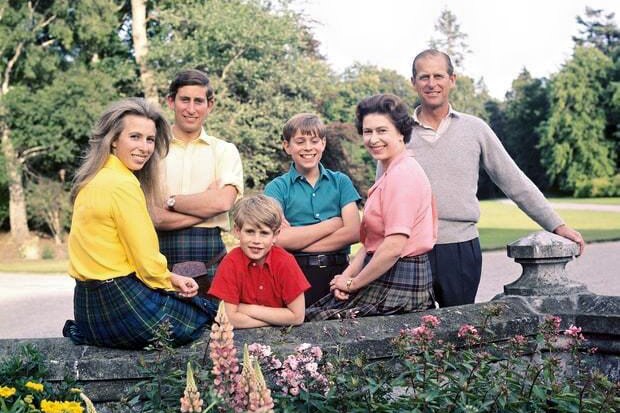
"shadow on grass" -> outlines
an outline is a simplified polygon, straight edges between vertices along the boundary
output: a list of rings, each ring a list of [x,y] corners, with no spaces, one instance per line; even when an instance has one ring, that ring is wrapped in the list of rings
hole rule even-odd
[[[529,229],[516,229],[494,228],[479,228],[481,247],[483,251],[504,249],[507,244],[511,243],[536,231]],[[578,229],[587,242],[596,242],[620,240],[620,229],[616,229],[607,230],[595,229]]]

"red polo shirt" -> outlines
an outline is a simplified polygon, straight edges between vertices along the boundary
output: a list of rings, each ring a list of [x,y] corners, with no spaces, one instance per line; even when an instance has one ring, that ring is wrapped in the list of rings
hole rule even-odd
[[[232,304],[256,304],[269,307],[283,308],[308,289],[310,285],[302,272],[293,256],[278,246],[273,246],[268,254],[262,267],[251,261],[242,251],[239,247],[235,248],[228,253],[219,265],[208,293],[219,299]]]

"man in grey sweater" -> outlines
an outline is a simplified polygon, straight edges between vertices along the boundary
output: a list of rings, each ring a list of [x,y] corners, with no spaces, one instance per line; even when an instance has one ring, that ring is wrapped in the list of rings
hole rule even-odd
[[[449,93],[454,88],[456,78],[450,58],[447,54],[434,50],[426,50],[414,58],[412,83],[422,103],[414,112],[415,125],[408,148],[427,174],[436,200],[439,222],[438,241],[430,255],[436,299],[440,307],[473,303],[480,280],[482,260],[476,225],[480,215],[479,203],[476,196],[480,165],[484,168],[491,178],[526,214],[545,229],[579,243],[582,252],[585,244],[581,234],[565,225],[563,221],[553,210],[540,191],[513,161],[491,128],[482,120],[474,116],[454,111],[449,103]]]

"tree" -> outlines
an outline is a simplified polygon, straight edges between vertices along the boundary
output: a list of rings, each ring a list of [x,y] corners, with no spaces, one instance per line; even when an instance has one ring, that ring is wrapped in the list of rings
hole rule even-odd
[[[56,245],[62,244],[65,232],[70,223],[71,207],[69,192],[65,186],[64,182],[41,177],[37,182],[32,184],[27,188],[28,208],[34,220],[47,227],[54,239]]]
[[[411,85],[410,80],[393,70],[380,68],[375,66],[356,63],[346,69],[338,82],[334,85],[328,98],[324,99],[322,111],[328,121],[353,123],[355,119],[355,107],[363,99],[379,93],[391,93],[401,97],[412,110],[416,103],[416,95]]]
[[[594,9],[586,6],[585,13],[585,17],[577,16],[576,19],[579,25],[583,26],[579,36],[573,36],[574,43],[579,46],[592,46],[598,49],[606,55],[612,57],[617,56],[620,46],[620,30],[614,21],[615,13],[606,13],[601,9]]]
[[[614,19],[615,15],[613,12],[607,13],[600,9],[593,9],[586,6],[585,17],[577,16],[577,22],[583,27],[579,36],[572,37],[576,44],[582,46],[590,46],[595,47],[603,53],[612,59],[614,66],[610,71],[607,92],[609,96],[609,104],[606,111],[607,115],[607,121],[606,136],[613,141],[615,146],[614,153],[620,151],[620,29],[616,24]],[[616,157],[616,168],[620,170],[620,157]],[[617,179],[620,180],[620,174]],[[620,193],[620,186],[618,190]]]
[[[465,56],[471,52],[466,40],[468,35],[462,32],[456,17],[449,9],[444,8],[441,13],[434,27],[439,36],[438,38],[432,38],[429,42],[429,47],[435,49],[442,51],[450,55],[453,62],[457,67],[462,67],[464,62]]]
[[[29,238],[24,187],[24,171],[43,175],[53,173],[59,162],[75,163],[80,142],[84,143],[93,120],[92,113],[111,97],[117,95],[115,89],[134,83],[130,78],[135,76],[126,64],[128,49],[124,47],[118,35],[120,27],[119,9],[113,0],[0,2],[0,64],[2,85],[0,91],[0,132],[2,136],[2,151],[9,189],[9,217],[12,237],[19,243]]]
[[[131,0],[131,25],[133,45],[135,59],[139,67],[141,81],[144,93],[144,97],[151,102],[158,102],[159,98],[157,86],[155,82],[155,75],[148,64],[148,49],[147,26],[147,0]]]
[[[302,23],[298,15],[285,8],[274,8],[267,2],[233,0],[229,1],[217,0],[210,1],[188,0],[181,7],[174,1],[162,1],[158,3],[157,18],[149,28],[149,61],[157,70],[158,84],[165,86],[180,68],[199,67],[208,72],[216,90],[216,107],[206,123],[209,133],[237,144],[242,156],[247,187],[260,188],[263,183],[287,167],[289,161],[281,149],[281,129],[286,119],[299,112],[307,111],[318,112],[322,105],[325,91],[336,81],[326,62],[317,54],[315,42]]]
[[[551,80],[551,100],[550,115],[544,127],[539,147],[541,151],[542,161],[551,182],[557,184],[561,190],[577,195],[588,195],[583,192],[590,185],[593,178],[610,178],[615,172],[615,161],[616,155],[613,143],[605,137],[607,97],[606,92],[609,71],[612,66],[612,60],[596,48],[579,46],[575,48],[573,56]]]
[[[40,6],[29,1],[15,4],[4,0],[0,5],[0,77],[0,126],[2,155],[5,159],[6,176],[8,181],[10,198],[9,203],[9,217],[11,229],[11,235],[15,241],[20,242],[27,240],[30,236],[27,220],[25,196],[22,178],[22,166],[29,158],[44,150],[39,147],[32,147],[20,152],[12,140],[8,118],[9,114],[4,102],[10,92],[11,86],[22,79],[26,81],[35,77],[36,69],[46,69],[42,67],[36,67],[36,62],[31,62],[45,55],[45,49],[51,46],[50,33],[54,32],[48,27],[58,19],[58,9],[46,4]],[[52,59],[48,59],[48,63],[56,63]],[[50,72],[45,73],[49,79]]]
[[[528,70],[524,68],[519,75],[512,83],[512,89],[506,94],[505,125],[503,137],[503,142],[506,148],[517,164],[534,183],[542,190],[548,189],[549,183],[545,169],[542,164],[540,151],[538,147],[541,137],[541,127],[543,123],[549,116],[549,85],[547,80],[543,78],[533,78]]]

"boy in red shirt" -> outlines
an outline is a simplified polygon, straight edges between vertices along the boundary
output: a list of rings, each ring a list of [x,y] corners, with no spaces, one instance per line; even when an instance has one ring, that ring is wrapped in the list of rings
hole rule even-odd
[[[305,303],[304,292],[311,287],[293,256],[280,247],[274,245],[282,222],[282,209],[276,201],[263,195],[257,195],[240,200],[233,210],[234,233],[239,240],[240,245],[229,252],[219,265],[212,284],[208,293],[225,302],[225,309],[229,319],[235,328],[247,328],[274,325],[300,325],[304,319]]]

